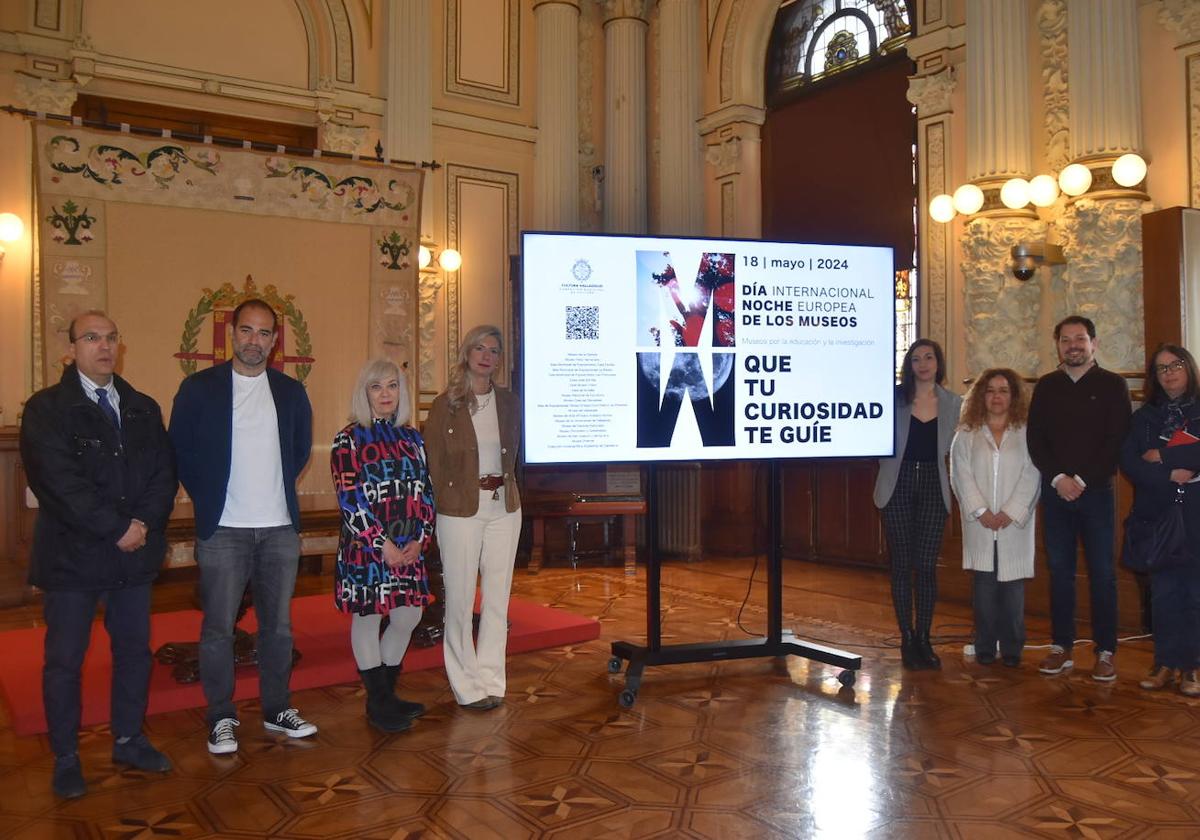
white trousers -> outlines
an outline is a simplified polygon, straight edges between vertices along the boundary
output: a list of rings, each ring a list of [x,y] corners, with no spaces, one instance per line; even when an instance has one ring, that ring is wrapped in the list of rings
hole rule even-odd
[[[448,679],[458,704],[467,704],[492,696],[503,697],[506,691],[505,666],[509,598],[522,519],[520,509],[510,513],[505,510],[504,492],[501,488],[498,499],[492,499],[492,491],[481,490],[478,513],[474,517],[437,516],[436,529],[443,568],[446,593],[445,602],[444,660]],[[476,643],[472,639],[472,621],[477,579],[481,592],[481,620]]]

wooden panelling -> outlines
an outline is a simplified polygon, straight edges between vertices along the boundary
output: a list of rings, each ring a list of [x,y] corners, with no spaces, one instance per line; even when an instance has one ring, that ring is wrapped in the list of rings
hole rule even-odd
[[[1200,260],[1200,242],[1196,241],[1200,209],[1173,207],[1143,215],[1143,290],[1145,345],[1147,356],[1159,343],[1167,342],[1184,345],[1196,353],[1196,337],[1200,335],[1200,324],[1191,323],[1200,313],[1196,311],[1197,290],[1200,280],[1196,273]]]
[[[727,556],[745,556],[763,552],[766,546],[764,528],[766,513],[765,484],[765,462],[713,462],[704,464],[701,475],[701,542],[705,553]]]
[[[316,126],[296,125],[147,103],[106,98],[89,95],[80,95],[72,109],[72,115],[113,125],[124,123],[137,127],[169,129],[175,133],[243,139],[302,149],[312,149],[317,146],[318,136]]]
[[[794,91],[795,101],[771,104],[762,131],[762,238],[779,241],[893,246],[896,270],[911,268],[913,249],[913,206],[917,191],[912,179],[912,155],[916,134],[916,117],[906,94],[914,66],[905,54],[896,53],[893,57],[858,71],[839,73],[826,84],[809,85]],[[870,130],[864,130],[864,120],[869,120]]]
[[[873,460],[831,460],[787,463],[781,471],[784,490],[782,540],[784,557],[851,567],[890,568],[881,516],[871,500],[877,466]],[[705,466],[703,550],[706,555],[743,557],[766,551],[765,465],[738,463]],[[939,561],[939,598],[965,606],[971,603],[971,577],[962,568],[961,520],[956,504],[947,521]],[[1124,632],[1139,632],[1143,621],[1140,587],[1132,574],[1118,566],[1119,624]],[[1036,577],[1026,585],[1026,613],[1038,616],[1049,616],[1049,583],[1038,518]],[[1077,577],[1077,618],[1084,638],[1090,614],[1087,568],[1080,552]],[[1122,536],[1121,525],[1131,506],[1132,487],[1122,475],[1116,482],[1117,530],[1115,545],[1118,560]]]
[[[0,606],[8,606],[26,601],[31,590],[25,582],[34,513],[26,508],[24,502],[25,480],[19,457],[19,428],[14,426],[0,427]]]
[[[817,466],[801,461],[784,465],[781,471],[783,487],[782,507],[786,523],[781,539],[782,550],[785,556],[811,558],[815,536],[813,517],[815,494],[813,476]]]

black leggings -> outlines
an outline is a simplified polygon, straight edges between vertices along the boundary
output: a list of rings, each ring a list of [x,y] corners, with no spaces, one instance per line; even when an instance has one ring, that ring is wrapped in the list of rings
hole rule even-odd
[[[942,539],[947,513],[941,491],[936,462],[902,462],[893,495],[882,511],[891,564],[891,585],[893,602],[899,627],[902,632],[913,630],[913,603],[915,591],[917,635],[929,636],[937,593],[936,562]]]

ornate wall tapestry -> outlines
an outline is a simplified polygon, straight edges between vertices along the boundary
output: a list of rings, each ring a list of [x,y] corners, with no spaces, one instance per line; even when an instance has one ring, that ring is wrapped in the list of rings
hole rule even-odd
[[[162,404],[166,416],[181,378],[191,372],[229,358],[227,322],[234,305],[252,295],[267,300],[278,313],[281,338],[271,363],[305,383],[314,407],[314,440],[319,453],[343,423],[357,370],[368,357],[389,356],[411,371],[410,386],[415,388],[418,353],[417,253],[422,172],[373,162],[305,158],[95,130],[48,122],[34,124],[37,159],[39,274],[37,335],[42,352],[34,376],[43,384],[57,380],[68,348],[66,329],[74,314],[95,308],[110,312],[122,335],[120,372]],[[324,468],[309,469],[300,489],[315,495],[329,492]]]

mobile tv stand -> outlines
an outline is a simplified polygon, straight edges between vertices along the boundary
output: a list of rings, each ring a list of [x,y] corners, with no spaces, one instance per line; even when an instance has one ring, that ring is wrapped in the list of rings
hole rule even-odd
[[[647,507],[647,529],[646,598],[647,642],[644,646],[622,641],[612,643],[608,671],[614,674],[620,672],[623,660],[628,662],[625,687],[619,694],[619,706],[629,709],[635,704],[645,667],[651,666],[764,657],[800,656],[843,669],[837,678],[843,686],[852,687],[862,663],[861,656],[799,639],[782,628],[781,478],[778,460],[771,460],[768,482],[769,537],[767,557],[768,589],[767,617],[768,629],[766,638],[662,646],[661,641],[661,572],[657,541],[657,464],[648,464],[648,484],[645,496]]]

